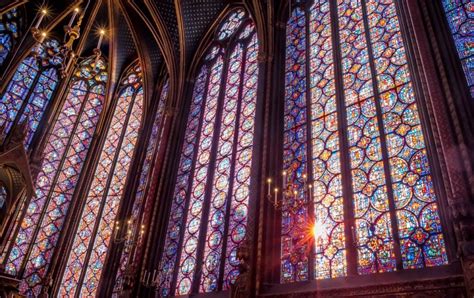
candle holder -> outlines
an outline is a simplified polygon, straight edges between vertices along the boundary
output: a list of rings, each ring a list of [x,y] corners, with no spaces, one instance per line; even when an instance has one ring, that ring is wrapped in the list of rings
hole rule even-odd
[[[126,233],[122,235],[120,235],[120,222],[116,220],[115,227],[115,231],[113,240],[115,244],[125,244],[126,249],[132,249],[135,244],[136,244],[138,239],[136,241],[134,236],[134,232],[131,225],[131,220],[127,221],[126,229]],[[143,227],[140,234],[143,234]]]
[[[143,276],[140,281],[140,282],[144,287],[148,288],[152,288],[157,289],[159,285],[159,283],[161,279],[161,275],[162,275],[160,271],[156,269],[154,269],[153,272],[146,270],[144,272]]]
[[[282,184],[280,188],[276,182],[273,186],[273,178],[267,178],[267,193],[266,198],[276,210],[288,210],[295,212],[303,205],[309,204],[311,202],[312,194],[312,182],[308,180],[307,174],[303,174],[302,177],[303,183],[298,183],[295,181],[289,181],[290,174],[286,170],[282,172]]]
[[[132,221],[131,219],[127,221],[127,233],[123,236],[119,236],[120,231],[120,223],[118,220],[115,224],[114,243],[119,244],[125,243],[124,250],[129,252],[129,256],[123,275],[118,278],[114,286],[114,292],[123,293],[128,290],[132,288],[135,280],[136,264],[132,260],[131,256],[137,245],[142,241],[144,234],[145,230],[145,226],[141,224],[141,228],[138,236],[134,236],[133,231],[137,229],[133,228],[132,230]]]
[[[63,44],[59,47],[59,51],[53,54],[57,61],[61,61],[57,64],[59,69],[61,77],[64,78],[73,63],[74,63],[76,56],[72,48],[74,41],[80,37],[80,29],[84,15],[85,14],[81,14],[77,23],[73,26],[75,20],[80,11],[79,7],[76,7],[70,20],[68,25],[64,26],[65,34]],[[38,58],[40,55],[41,48],[47,37],[48,33],[45,31],[41,31],[39,28],[44,18],[48,13],[47,9],[42,8],[39,13],[38,19],[34,26],[31,30],[33,38],[36,40],[37,44],[32,51],[32,55]]]

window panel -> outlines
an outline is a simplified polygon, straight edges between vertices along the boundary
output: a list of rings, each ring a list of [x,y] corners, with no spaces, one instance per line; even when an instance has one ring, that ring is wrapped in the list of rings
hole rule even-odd
[[[19,31],[19,27],[22,21],[22,19],[19,14],[18,9],[14,8],[3,14],[0,18],[0,67],[3,65],[10,53],[13,48],[20,33]]]
[[[30,295],[38,295],[41,290],[43,279],[46,275],[70,204],[94,133],[103,104],[105,90],[106,66],[101,59],[96,67],[99,73],[103,73],[104,77],[96,76],[90,72],[92,60],[87,60],[78,67],[84,71],[76,73],[71,82],[69,91],[60,113],[53,126],[45,146],[43,164],[36,181],[36,196],[30,199],[23,219],[19,213],[19,218],[22,222],[14,236],[11,249],[5,248],[5,252],[8,252],[6,262],[6,270],[9,274],[17,275],[20,270],[24,269],[23,280],[20,286],[21,292]],[[89,68],[89,72],[84,70]]]
[[[160,294],[164,296],[169,296],[172,290],[171,285],[178,254],[180,237],[184,224],[183,217],[185,213],[186,199],[190,191],[189,190],[188,182],[191,176],[191,170],[196,151],[199,126],[204,108],[206,87],[208,74],[208,68],[205,64],[201,69],[195,84],[192,100],[186,127],[184,143],[181,152],[181,159],[179,165],[176,181],[174,196],[171,208],[170,215],[162,259],[158,270],[163,273],[159,276],[160,288]]]
[[[227,200],[227,196],[230,186],[230,181],[232,158],[232,149],[234,144],[238,104],[239,88],[239,78],[242,70],[242,47],[239,43],[234,49],[230,55],[223,109],[221,121],[221,126],[216,157],[216,170],[212,184],[211,202],[209,214],[210,220],[206,235],[206,242],[204,252],[201,288],[202,292],[209,292],[217,290],[218,279],[220,268],[221,257],[225,224]]]
[[[471,96],[474,97],[474,20],[474,2],[467,0],[443,0],[442,2],[454,41],[468,85],[470,88]]]
[[[393,247],[393,238],[390,225],[390,217],[386,181],[384,170],[379,125],[374,94],[373,77],[370,68],[369,56],[362,7],[360,1],[341,0],[338,5],[342,64],[342,71],[344,86],[345,103],[347,114],[348,146],[351,168],[354,212],[359,274],[391,271],[395,270],[395,257]]]
[[[155,116],[151,133],[148,142],[145,159],[141,170],[138,188],[137,188],[130,221],[133,228],[137,248],[142,246],[143,239],[138,234],[141,228],[142,221],[139,216],[143,215],[147,185],[151,184],[151,180],[150,180],[156,156],[160,148],[161,140],[162,127],[164,119],[166,101],[169,89],[169,80],[166,80],[162,88],[157,109]],[[123,280],[123,276],[129,264],[131,255],[131,246],[126,245],[122,253],[120,264],[117,274],[115,287],[114,291],[119,291],[121,288]]]
[[[231,285],[235,280],[239,272],[238,266],[240,262],[237,259],[237,249],[242,244],[246,237],[246,233],[248,226],[248,218],[250,194],[250,176],[252,168],[253,146],[254,142],[256,106],[258,75],[258,64],[257,60],[258,48],[258,43],[257,34],[253,33],[250,43],[247,46],[245,57],[245,65],[242,79],[243,79],[239,118],[239,125],[237,129],[235,161],[235,166],[229,218],[229,226],[227,236],[227,246],[226,261],[224,269],[224,288],[229,289]],[[246,28],[250,28],[254,31],[253,25]]]
[[[33,50],[37,52],[39,56],[30,55],[21,62],[8,85],[0,103],[0,126],[4,126],[3,138],[12,130],[13,126],[28,119],[28,125],[25,146],[29,145],[53,94],[59,81],[58,72],[58,68],[61,61],[53,56],[59,52],[59,43],[55,40],[49,40],[35,47]]]
[[[138,73],[133,72],[127,76],[130,80],[120,93],[98,162],[85,202],[69,255],[59,291],[59,296],[76,294],[88,296],[96,294],[104,263],[109,247],[114,225],[114,221],[118,211],[138,138],[143,109],[143,91]]]
[[[404,268],[419,268],[445,264],[447,260],[444,241],[441,229],[441,222],[438,214],[436,200],[426,148],[416,103],[414,91],[410,79],[405,51],[397,17],[395,5],[392,1],[381,3],[371,0],[366,3],[375,64],[381,101],[382,116],[387,142],[391,177],[394,190],[394,198],[399,229],[402,259]],[[387,26],[390,30],[382,30],[383,26]]]
[[[231,11],[216,33],[216,39],[222,41],[211,45],[202,63],[200,72],[196,80],[175,187],[168,225],[165,243],[159,268],[160,294],[164,296],[189,294],[196,292],[211,292],[229,288],[238,272],[237,248],[246,238],[248,208],[250,196],[250,173],[252,165],[258,67],[257,63],[258,43],[254,26],[244,9]]]
[[[196,256],[202,217],[203,213],[204,198],[206,194],[206,188],[209,169],[211,151],[214,140],[215,121],[217,112],[218,98],[221,84],[221,80],[223,68],[223,58],[219,54],[211,69],[209,81],[207,89],[206,104],[204,109],[201,132],[197,150],[198,150],[193,178],[192,190],[189,205],[188,217],[186,221],[183,242],[183,248],[180,259],[177,283],[177,294],[183,295],[190,293],[194,273],[197,262]]]
[[[346,274],[346,261],[342,188],[342,181],[340,159],[340,147],[338,125],[338,115],[336,109],[336,90],[334,72],[334,65],[330,9],[329,2],[316,0],[309,14],[309,23],[320,23],[320,26],[309,26],[310,50],[309,54],[310,64],[309,68],[310,74],[309,82],[311,95],[311,134],[313,166],[312,171],[314,195],[313,194],[315,224],[318,228],[315,244],[315,274],[317,278],[341,277]]]
[[[301,177],[308,169],[312,169],[314,213],[304,202],[305,195],[286,197],[282,211],[282,261],[281,282],[290,282],[316,278],[330,278],[346,275],[350,265],[360,274],[395,271],[398,257],[405,268],[419,268],[447,264],[447,259],[430,168],[401,32],[394,1],[356,0],[340,0],[336,2],[317,0],[309,7],[297,3],[287,24],[285,115],[283,163],[291,188],[302,189],[304,184]],[[356,263],[348,263],[347,239],[355,242]],[[307,222],[314,223],[313,240],[304,242]],[[307,262],[314,260],[314,274],[308,274]],[[350,229],[344,227],[344,223],[349,224],[352,213],[355,220]],[[347,156],[349,164],[341,164],[341,156]],[[307,256],[308,247],[313,247],[315,254]],[[343,195],[342,189],[352,192]],[[340,128],[347,132],[339,135]],[[338,81],[342,90],[337,90]],[[332,16],[337,16],[337,20],[331,20]]]
[[[306,145],[308,136],[306,124],[307,119],[306,100],[306,44],[307,40],[305,11],[298,7],[292,13],[291,21],[287,25],[286,31],[287,37],[285,80],[285,85],[284,138],[283,144],[284,156],[283,162],[284,168],[288,169],[286,177],[291,183],[287,188],[294,189],[300,188],[304,184],[302,176],[306,171],[307,149]],[[308,257],[306,244],[302,243],[303,235],[300,229],[308,222],[308,213],[304,195],[293,196],[284,203],[282,208],[281,249],[281,282],[303,281],[308,279]]]

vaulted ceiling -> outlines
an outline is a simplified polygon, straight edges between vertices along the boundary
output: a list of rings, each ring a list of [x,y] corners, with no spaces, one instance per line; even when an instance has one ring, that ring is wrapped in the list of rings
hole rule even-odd
[[[42,26],[48,26],[46,30],[60,40],[64,37],[63,27],[70,19],[73,7],[80,7],[85,14],[81,28],[81,41],[76,42],[81,56],[91,55],[97,43],[97,34],[98,28],[107,28],[108,38],[103,42],[102,51],[109,58],[109,71],[112,81],[116,82],[119,76],[130,63],[138,58],[144,66],[145,81],[152,92],[160,74],[166,70],[170,73],[184,72],[189,67],[201,41],[217,18],[231,2],[230,0],[66,0],[62,1],[44,0],[4,0],[0,5],[0,9],[15,3],[26,2],[23,6],[29,25],[40,7],[48,7],[50,14]]]

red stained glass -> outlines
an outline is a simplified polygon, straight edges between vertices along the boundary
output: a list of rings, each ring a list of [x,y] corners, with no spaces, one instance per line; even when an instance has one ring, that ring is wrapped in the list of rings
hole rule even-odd
[[[225,40],[224,45],[217,43],[211,46],[201,67],[201,71],[196,81],[175,189],[163,254],[159,269],[160,296],[192,294],[194,284],[202,292],[211,292],[229,288],[237,274],[236,250],[246,236],[252,156],[258,70],[257,60],[258,44],[254,26],[244,11],[239,9],[229,14],[217,33],[216,39]]]
[[[116,104],[111,122],[109,126],[98,164],[95,171],[94,178],[88,192],[75,235],[59,291],[59,296],[78,294],[86,296],[95,295],[111,239],[115,220],[122,197],[128,173],[135,149],[141,124],[143,108],[143,90],[141,86],[140,72],[136,72],[134,67],[129,74],[125,75],[129,79],[122,88]]]
[[[314,214],[310,214],[301,197],[291,197],[282,206],[282,245],[281,282],[291,282],[315,278],[328,278],[346,275],[348,266],[355,266],[359,274],[364,274],[396,270],[397,254],[404,268],[417,268],[447,264],[447,257],[428,159],[396,10],[394,1],[356,0],[339,0],[335,3],[325,0],[315,0],[311,7],[296,6],[287,24],[286,85],[284,148],[284,166],[291,181],[301,186],[301,174],[312,168]],[[314,241],[315,255],[310,255],[299,243],[305,232],[303,226],[308,222],[315,222],[317,232]],[[357,264],[348,264],[346,246],[348,235],[356,245]],[[347,206],[351,207],[355,223],[349,231],[345,227]],[[309,276],[307,262],[314,258],[314,276]],[[336,73],[334,56],[340,56],[340,72]],[[347,156],[349,165],[341,165],[341,155]],[[335,91],[338,79],[343,91],[340,95]],[[347,140],[338,134],[341,127],[346,132]],[[346,166],[349,176],[342,175],[341,166]],[[341,151],[341,143],[345,144],[347,152]],[[352,192],[342,195],[344,187]],[[338,20],[330,20],[334,14]],[[342,102],[337,105],[338,95]],[[311,122],[306,119],[311,114]]]

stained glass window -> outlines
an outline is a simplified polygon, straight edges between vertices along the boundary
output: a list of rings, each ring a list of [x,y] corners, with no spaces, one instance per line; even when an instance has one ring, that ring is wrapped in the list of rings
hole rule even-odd
[[[250,174],[252,163],[258,69],[257,57],[258,49],[257,35],[252,21],[244,10],[236,9],[228,14],[215,35],[220,42],[211,45],[205,57],[195,82],[176,181],[164,247],[158,270],[159,291],[162,296],[183,295],[195,292],[209,292],[228,289],[238,274],[237,248],[246,237],[249,202]]]
[[[394,271],[398,269],[421,268],[447,264],[447,257],[428,157],[394,0],[379,1],[375,0],[316,0],[310,5],[296,4],[287,24],[283,161],[286,188],[297,193],[286,197],[282,205],[281,238],[281,283],[346,276],[350,271],[359,274]]]
[[[55,90],[59,80],[58,67],[62,62],[58,55],[60,44],[55,40],[48,40],[42,44],[37,46],[32,50],[39,54],[32,54],[27,57],[21,62],[8,85],[1,99],[0,106],[0,126],[4,126],[4,137],[9,133],[12,127],[23,121],[28,121],[28,126],[26,140],[26,146],[30,143],[33,136],[37,129],[42,117]]]
[[[37,296],[40,292],[59,238],[69,206],[73,197],[87,153],[95,131],[104,102],[105,86],[107,78],[106,63],[102,60],[87,59],[77,69],[69,85],[69,90],[60,114],[52,126],[52,130],[47,139],[42,167],[36,181],[36,196],[30,199],[21,224],[13,234],[12,247],[5,247],[6,253],[5,263],[6,272],[21,278],[20,291],[25,294]]]
[[[21,21],[18,10],[15,8],[1,15],[0,16],[0,67],[3,65],[10,53],[13,48],[20,34],[19,29]]]
[[[139,135],[142,119],[144,100],[140,67],[132,67],[125,76],[114,108],[112,118],[107,131],[104,144],[95,171],[91,185],[87,193],[82,211],[79,218],[79,224],[74,234],[74,238],[60,286],[58,296],[95,296],[114,229],[114,222],[124,193],[125,185]]]
[[[162,140],[161,136],[164,117],[166,100],[168,95],[169,87],[169,83],[167,79],[162,88],[160,95],[157,109],[153,123],[153,126],[150,134],[143,164],[140,175],[139,182],[136,192],[130,219],[130,224],[133,230],[135,231],[133,241],[136,242],[135,247],[141,247],[143,244],[141,235],[138,231],[140,232],[142,224],[140,216],[142,216],[144,209],[146,191],[152,181],[151,180],[152,169]],[[119,291],[121,289],[123,282],[123,275],[131,261],[131,245],[125,246],[121,257],[120,266],[116,278],[115,291]]]
[[[454,39],[455,44],[465,75],[468,85],[470,88],[471,95],[474,99],[474,2],[469,0],[442,0],[443,5],[451,32]]]
[[[7,194],[8,196],[6,188],[2,185],[0,183],[0,209],[2,209],[3,208],[5,203],[7,200]]]

